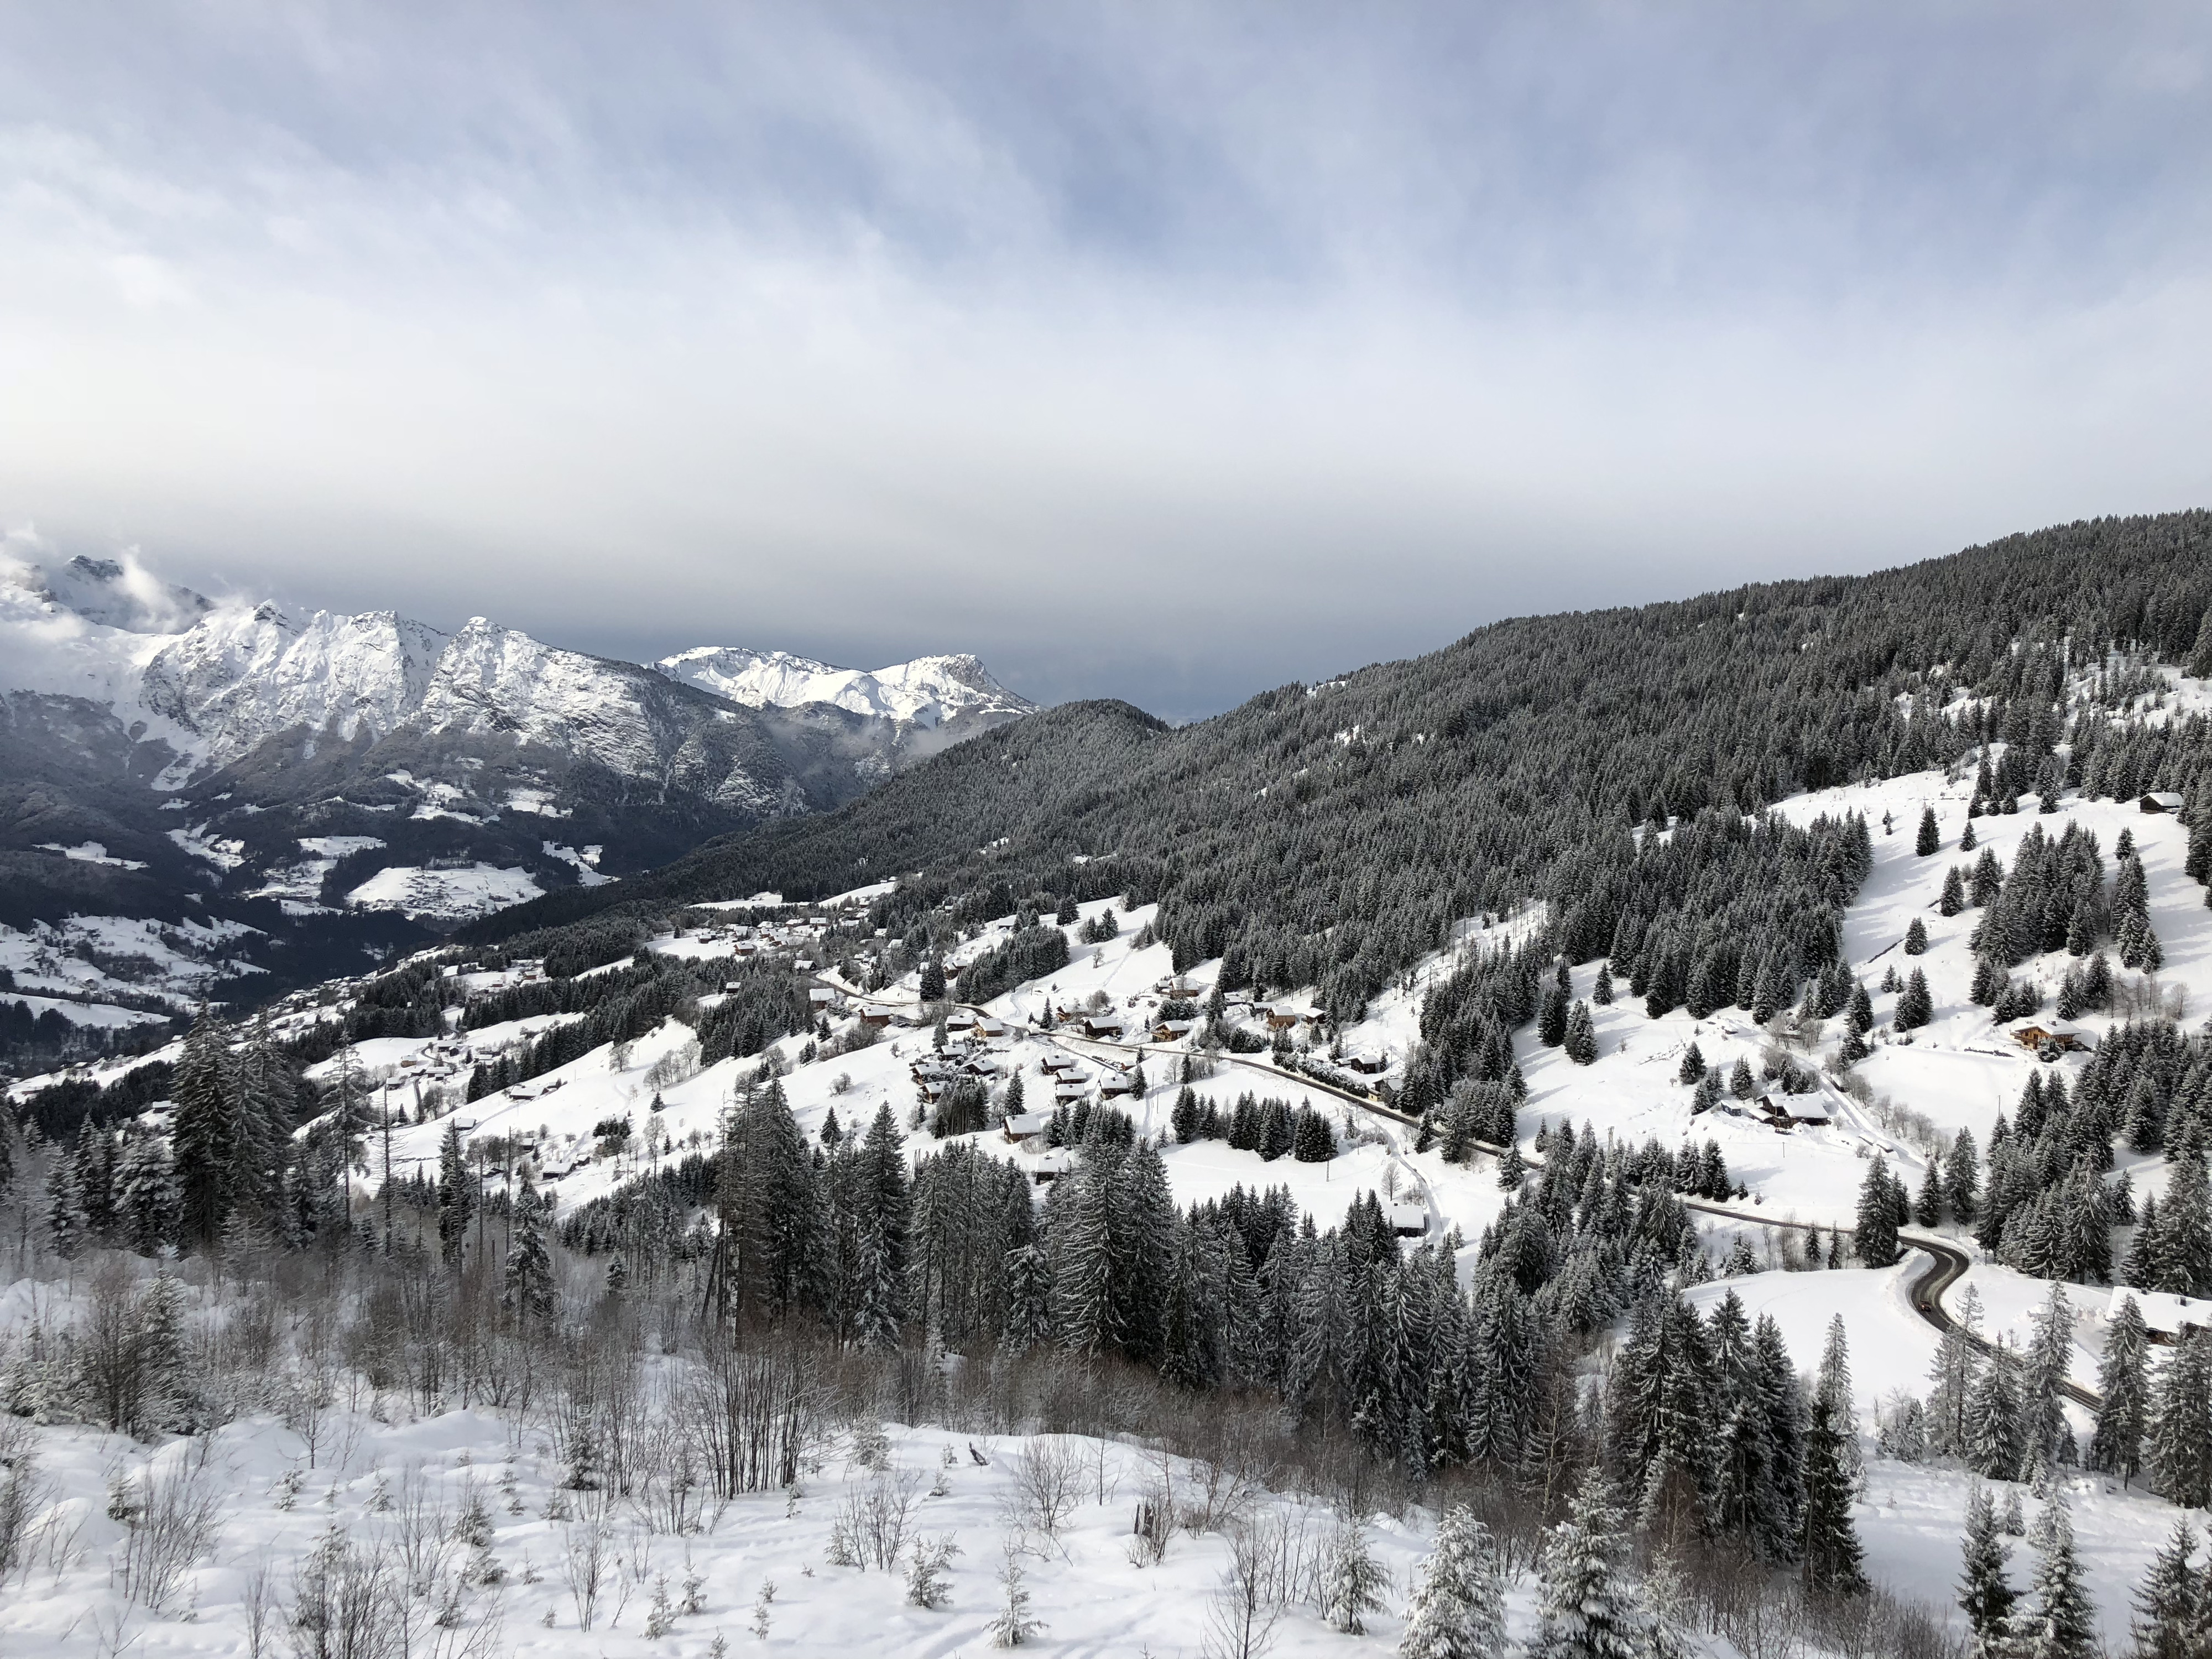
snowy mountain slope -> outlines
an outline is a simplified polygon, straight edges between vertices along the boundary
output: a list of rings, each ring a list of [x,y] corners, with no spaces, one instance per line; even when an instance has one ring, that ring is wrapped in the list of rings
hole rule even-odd
[[[1837,1113],[1828,1127],[1780,1130],[1730,1111],[1696,1114],[1674,1069],[1691,1039],[1715,1062],[1761,1059],[1771,1044],[1741,1018],[1648,1017],[1626,996],[1602,1012],[1599,1059],[1582,1068],[1525,1036],[1516,1046],[1530,1085],[1520,1125],[1524,1148],[1546,1125],[1587,1122],[1615,1139],[1721,1145],[1750,1214],[1850,1225],[1868,1158],[1881,1153],[1911,1182],[1918,1169],[1914,1139],[1885,1126],[1884,1110],[1837,1091],[1821,1097]],[[1846,1329],[1870,1475],[1854,1517],[1880,1581],[1940,1607],[1949,1601],[1957,1569],[1955,1534],[1972,1477],[1952,1464],[1905,1464],[1875,1455],[1871,1430],[1900,1391],[1924,1395],[1936,1339],[1906,1294],[1922,1263],[1911,1256],[1895,1268],[1754,1273],[1693,1289],[1692,1301],[1707,1310],[1729,1289],[1780,1322],[1799,1368],[1809,1371],[1835,1316]],[[1435,1236],[1457,1228],[1464,1285],[1480,1237],[1505,1202],[1491,1158],[1452,1165],[1396,1121],[1358,1110],[1261,1059],[1217,1066],[1192,1086],[1224,1110],[1238,1093],[1256,1092],[1316,1105],[1340,1126],[1340,1155],[1313,1165],[1166,1133],[1177,1087],[1172,1046],[1142,1054],[1147,1087],[1121,1100],[1142,1133],[1166,1137],[1161,1158],[1179,1205],[1280,1184],[1324,1228],[1368,1190],[1422,1209]],[[565,1214],[683,1152],[710,1144],[735,1082],[754,1062],[726,1060],[686,1077],[667,1068],[690,1036],[673,1021],[621,1051],[604,1047],[467,1111],[470,1133],[530,1142],[542,1187]],[[1154,909],[1096,901],[1080,907],[1083,921],[1115,910],[1121,932],[1104,944],[1077,943],[1067,967],[983,1005],[1008,1024],[1000,1077],[1018,1072],[1031,1104],[1052,1098],[1047,1058],[1076,1054],[1093,1084],[1135,1056],[1129,1045],[1054,1036],[1036,1028],[1045,1007],[1101,1001],[1141,1029],[1176,977],[1205,989],[1220,967],[1209,961],[1175,975],[1166,946],[1142,940]],[[794,1118],[811,1141],[833,1113],[851,1130],[885,1104],[902,1117],[915,1099],[910,1068],[931,1052],[930,1032],[894,1028],[859,1052],[807,1058],[796,1037],[776,1045]],[[2105,1477],[2074,1473],[2063,1479],[2090,1589],[2109,1638],[2125,1632],[2129,1594],[2176,1514],[2171,1505]],[[2178,870],[2161,872],[2181,828],[2106,801],[2069,806],[2109,837],[2124,826],[2144,848],[2172,982],[2189,983],[2211,965],[2212,921]],[[1991,1064],[1990,1114],[2045,1065],[2014,1044],[1994,1049],[1999,1022],[1946,994],[1938,1023],[1877,1051],[1902,1079],[1929,1064],[1941,1091],[1942,1067],[1964,1054]],[[1855,963],[1892,943],[1893,922],[1929,906],[1945,860],[1917,857],[1901,812],[1894,836],[1877,833],[1875,874],[1845,921]],[[1984,1263],[1974,1270],[1989,1306],[1984,1329],[2020,1337],[2050,1285]],[[1342,1047],[1402,1060],[1419,988],[1384,998],[1366,1023],[1341,1032]],[[1705,1216],[1699,1220],[1714,1264],[1741,1236],[1760,1260],[1773,1261],[1781,1238],[1773,1230]],[[2103,1334],[2100,1292],[2076,1287],[2076,1378],[2092,1382]],[[445,1121],[435,1115],[395,1135],[395,1170],[433,1170]],[[1932,773],[1857,792],[1875,813],[1944,787]],[[736,940],[662,936],[646,949],[710,963],[737,951]],[[1053,1156],[987,1131],[969,1139],[993,1155],[1044,1169]],[[629,1117],[645,1137],[611,1158],[594,1146],[599,1125]],[[375,1069],[408,1097],[407,1045],[376,1044]],[[1004,941],[1014,919],[991,921],[951,954],[963,963]],[[2008,847],[2027,822],[1999,817],[1985,821],[1984,837]],[[1834,793],[1785,803],[1793,815],[1835,810]],[[913,1007],[911,975],[871,1005]],[[1950,968],[1933,950],[1923,958],[1942,991]],[[1450,964],[1447,951],[1425,963],[1426,979]],[[910,1157],[941,1145],[915,1133]],[[2073,1425],[2086,1438],[2093,1420],[2075,1409]],[[1494,931],[1526,929],[1527,911]],[[1273,1006],[1301,1006],[1298,991]]]
[[[21,928],[86,914],[176,921],[213,905],[270,940],[312,938],[310,974],[337,968],[326,952],[380,946],[549,890],[609,881],[674,858],[703,840],[774,818],[839,806],[917,759],[1028,708],[970,659],[939,658],[839,681],[834,694],[787,705],[776,696],[732,700],[699,680],[559,647],[479,617],[452,633],[391,613],[295,613],[273,605],[220,604],[160,580],[134,558],[58,560],[32,536],[0,546],[0,921]],[[50,849],[96,842],[112,851],[107,865],[65,859]],[[336,840],[349,844],[343,861],[315,851]],[[501,872],[500,879],[454,880],[467,870]]]
[[[995,682],[978,658],[969,654],[928,656],[872,672],[837,668],[817,660],[780,652],[760,652],[740,647],[699,647],[676,653],[653,665],[666,676],[750,707],[793,707],[808,702],[830,702],[854,712],[928,727],[964,716],[1014,717],[1031,711],[1033,705]]]

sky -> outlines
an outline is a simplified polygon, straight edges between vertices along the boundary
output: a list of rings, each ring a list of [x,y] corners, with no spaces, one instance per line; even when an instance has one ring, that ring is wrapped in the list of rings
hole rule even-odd
[[[1774,577],[1884,568],[2057,520],[2212,505],[2212,11],[2193,5],[1712,3],[845,5],[210,4],[0,7],[0,526],[96,556],[126,548],[204,591],[409,613],[446,626],[482,613],[562,643],[640,660],[704,642],[790,649],[859,667],[964,649],[1039,702],[1112,695],[1183,720],[1273,686],[1436,647],[1498,617],[1632,603]]]

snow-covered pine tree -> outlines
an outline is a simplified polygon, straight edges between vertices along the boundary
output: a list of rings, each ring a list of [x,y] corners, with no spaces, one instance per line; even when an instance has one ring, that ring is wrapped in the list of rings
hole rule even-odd
[[[1322,1587],[1322,1609],[1326,1620],[1339,1634],[1364,1635],[1366,1614],[1384,1610],[1389,1583],[1389,1572],[1375,1557],[1368,1541],[1364,1524],[1355,1516],[1346,1513],[1339,1517]]]
[[[1642,1659],[1649,1620],[1618,1571],[1623,1527],[1604,1475],[1594,1467],[1586,1472],[1572,1499],[1568,1516],[1548,1531],[1539,1559],[1539,1629],[1528,1649],[1529,1659]]]
[[[1977,1211],[1980,1176],[1978,1151],[1969,1130],[1963,1127],[1958,1131],[1943,1161],[1946,1204],[1950,1215],[1963,1224],[1972,1220]]]
[[[1110,1346],[1119,1337],[1115,1327],[1113,1189],[1108,1163],[1094,1148],[1086,1149],[1080,1169],[1061,1180],[1073,1183],[1068,1202],[1055,1223],[1050,1245],[1054,1266],[1053,1322],[1063,1346],[1078,1352],[1096,1352]]]
[[[1492,1659],[1504,1649],[1505,1620],[1504,1576],[1499,1554],[1486,1528],[1465,1504],[1449,1507],[1439,1521],[1434,1548],[1419,1571],[1398,1651],[1400,1659]]]
[[[1823,1594],[1856,1595],[1867,1589],[1863,1552],[1850,1514],[1856,1483],[1845,1456],[1845,1442],[1829,1404],[1815,1395],[1807,1432],[1804,1468],[1805,1498],[1800,1540],[1804,1582],[1808,1589]]]
[[[1977,1484],[1969,1493],[1964,1532],[1959,1604],[1966,1617],[1973,1659],[2011,1659],[2017,1593],[2007,1577],[2006,1568],[2011,1550],[2000,1535],[1993,1502],[1987,1489]]]
[[[461,1263],[468,1229],[479,1200],[478,1180],[468,1165],[466,1147],[457,1120],[449,1120],[441,1139],[437,1223],[441,1259],[447,1269],[458,1269]]]
[[[1930,856],[1939,850],[1941,843],[1940,831],[1933,805],[1924,806],[1916,836],[1915,848],[1916,855],[1923,857]]]
[[[1923,969],[1916,966],[1905,981],[1893,1018],[1893,1025],[1900,1031],[1911,1030],[1928,1024],[1932,1018],[1932,997]]]
[[[1932,1387],[1926,1407],[1929,1450],[1938,1455],[1966,1456],[1968,1444],[1969,1402],[1972,1397],[1978,1372],[1978,1358],[1965,1322],[1954,1322],[1942,1334],[1931,1367]]]
[[[514,1239],[504,1267],[502,1304],[524,1322],[532,1322],[550,1320],[555,1311],[556,1293],[553,1279],[550,1258],[543,1234],[539,1202],[526,1187],[516,1200]]]
[[[2084,1586],[2070,1517],[2063,1495],[2054,1490],[2039,1522],[2040,1561],[2031,1586],[2035,1599],[2033,1611],[2015,1620],[2019,1650],[2024,1659],[2087,1659],[2099,1650],[2094,1606]]]
[[[177,1188],[178,1222],[184,1243],[204,1249],[218,1238],[232,1204],[239,1123],[227,1078],[228,1031],[204,1006],[189,1032],[172,1082],[170,1153]]]
[[[2017,1358],[2002,1351],[1990,1357],[1968,1401],[1965,1457],[1970,1467],[1986,1479],[2010,1481],[2021,1478],[2028,1449],[2019,1393]]]
[[[1871,1163],[1863,1183],[1857,1212],[1855,1241],[1856,1253],[1863,1264],[1873,1268],[1893,1266],[1901,1256],[1896,1219],[1896,1201],[1891,1191],[1892,1180],[1885,1160],[1877,1156]]]
[[[2135,1593],[2130,1632],[2134,1639],[2136,1659],[2203,1659],[2203,1626],[2207,1609],[2203,1579],[2192,1563],[2196,1538],[2187,1521],[2179,1521]]]
[[[1593,1018],[1588,1004],[1577,1000],[1568,1012],[1564,1037],[1564,1047],[1569,1059],[1577,1065],[1586,1066],[1593,1064],[1597,1056],[1597,1040]]]
[[[2072,1462],[2074,1448],[2060,1390],[2066,1381],[2072,1350],[2072,1309],[2063,1284],[2054,1281],[2038,1314],[2024,1368],[2023,1423],[2029,1468]]]
[[[2204,1426],[2212,1420],[2212,1339],[2200,1330],[2186,1332],[2156,1377],[2148,1425],[2146,1464],[2154,1489],[2183,1508],[2203,1508],[2212,1503],[2212,1437]]]
[[[1741,1539],[1761,1560],[1788,1561],[1795,1553],[1793,1516],[1780,1483],[1779,1461],[1758,1343],[1740,1297],[1731,1288],[1714,1309],[1707,1327],[1717,1395],[1715,1516],[1721,1530]]]
[[[1938,1228],[1948,1217],[1941,1158],[1931,1153],[1928,1159],[1921,1184],[1914,1200],[1912,1218],[1915,1224],[1924,1228]]]
[[[2104,1401],[2088,1454],[2090,1468],[2121,1477],[2124,1486],[2141,1469],[2149,1405],[2148,1375],[2148,1328],[2136,1298],[2126,1297],[2109,1323],[2105,1350],[2100,1363],[2098,1391]]]
[[[1706,1066],[1699,1047],[1693,1039],[1688,1045],[1683,1053],[1677,1073],[1677,1081],[1685,1085],[1692,1085],[1701,1081],[1706,1074]]]
[[[1909,923],[1904,939],[1902,948],[1905,955],[1916,957],[1925,954],[1929,947],[1929,939],[1923,920],[1915,915]]]

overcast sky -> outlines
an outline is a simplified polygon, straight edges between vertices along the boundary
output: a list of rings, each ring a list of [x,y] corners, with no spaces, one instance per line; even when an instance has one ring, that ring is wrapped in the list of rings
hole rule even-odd
[[[1432,647],[1498,616],[1666,598],[1756,577],[1879,568],[2058,520],[2212,503],[2212,14],[2200,4],[1162,5],[379,5],[7,6],[0,9],[0,517],[72,552],[131,546],[178,580],[341,608],[393,607],[446,625],[481,612],[561,642],[639,659],[699,642],[781,647],[862,666],[966,648],[1040,701],[1115,694],[1175,719],[1212,713],[1263,688]]]

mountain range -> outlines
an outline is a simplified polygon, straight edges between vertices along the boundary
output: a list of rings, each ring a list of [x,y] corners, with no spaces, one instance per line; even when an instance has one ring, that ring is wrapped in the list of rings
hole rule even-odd
[[[971,655],[931,656],[869,672],[736,647],[701,647],[648,666],[563,648],[478,617],[451,632],[386,611],[349,614],[216,600],[161,580],[134,559],[34,560],[9,554],[0,558],[0,924],[21,933],[102,915],[175,929],[214,921],[231,925],[232,969],[267,969],[289,983],[549,890],[601,884],[674,858],[708,837],[842,805],[922,758],[1031,710]]]

